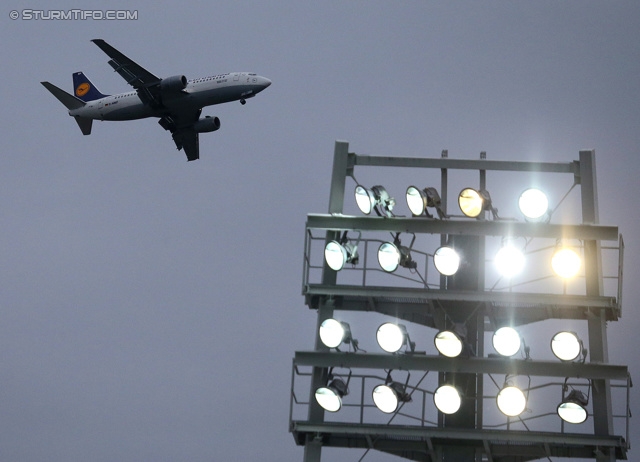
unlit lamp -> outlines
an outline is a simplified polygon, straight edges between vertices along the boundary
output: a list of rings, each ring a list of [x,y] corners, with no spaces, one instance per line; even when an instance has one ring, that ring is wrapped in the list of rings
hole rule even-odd
[[[588,413],[586,408],[588,404],[588,400],[581,391],[574,389],[564,398],[557,408],[557,412],[561,419],[569,423],[576,424],[583,423],[588,418]]]
[[[441,199],[436,189],[432,187],[423,188],[422,190],[414,186],[409,186],[406,192],[406,202],[413,216],[420,216],[425,214],[429,217],[433,217],[428,213],[428,208],[435,208],[439,217],[444,219],[445,215],[441,208]]]
[[[355,195],[356,203],[361,212],[368,216],[374,209],[378,215],[382,216],[383,214],[388,217],[392,216],[392,211],[395,204],[395,199],[391,198],[386,190],[383,186],[374,186],[370,189],[357,185],[355,189]]]

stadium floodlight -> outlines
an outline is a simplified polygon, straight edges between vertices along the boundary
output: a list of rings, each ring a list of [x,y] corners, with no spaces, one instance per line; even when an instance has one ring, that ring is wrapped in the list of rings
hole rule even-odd
[[[458,204],[463,214],[468,217],[473,218],[480,217],[481,213],[487,210],[491,211],[494,219],[498,217],[497,209],[493,207],[489,192],[485,190],[476,190],[472,188],[465,188],[460,193],[458,197]]]
[[[458,411],[461,405],[461,395],[457,388],[451,385],[442,385],[434,392],[434,403],[440,412],[447,414],[453,414]]]
[[[378,329],[376,334],[376,338],[379,345],[384,351],[391,353],[395,353],[401,349],[404,345],[408,345],[412,352],[415,348],[415,344],[410,341],[408,333],[405,326],[402,324],[397,324],[388,322],[381,325]]]
[[[330,412],[335,412],[339,411],[342,405],[342,398],[348,394],[348,387],[342,379],[336,378],[331,381],[327,386],[318,388],[315,393],[315,399],[322,408]]]
[[[577,424],[585,422],[588,416],[588,413],[586,408],[588,404],[588,400],[582,392],[574,389],[567,395],[557,407],[557,412],[560,418],[568,423]]]
[[[519,198],[518,203],[519,208],[527,221],[538,221],[548,217],[549,207],[547,196],[541,190],[533,188],[529,188],[522,193]]]
[[[452,330],[443,330],[437,333],[434,339],[434,343],[438,352],[444,356],[453,358],[458,356],[463,352],[465,345],[465,339],[466,335],[462,326],[458,325]]]
[[[441,199],[436,188],[431,187],[427,187],[421,190],[415,186],[408,186],[406,193],[406,202],[413,216],[421,216],[424,214],[430,218],[434,217],[428,212],[428,208],[435,208],[439,218],[441,219],[447,217],[441,207]]]
[[[392,413],[396,412],[401,402],[407,402],[411,401],[411,397],[406,391],[406,387],[400,383],[388,380],[385,384],[378,385],[373,390],[372,395],[374,403],[379,410],[385,413]]]
[[[446,246],[442,246],[435,251],[433,257],[434,265],[440,274],[447,276],[452,276],[458,271],[461,261],[461,257],[452,247]]]
[[[523,252],[511,244],[507,243],[501,247],[494,258],[494,263],[499,273],[506,278],[510,278],[519,274],[523,269],[525,265],[525,258]]]
[[[386,272],[395,272],[399,266],[411,269],[415,269],[418,264],[411,259],[410,248],[401,245],[398,232],[393,243],[390,242],[386,242],[380,245],[377,255],[380,267]]]
[[[582,354],[585,358],[587,352],[584,348],[582,340],[578,337],[576,333],[568,331],[562,331],[554,335],[551,341],[551,347],[552,351],[557,358],[563,361],[573,361],[578,358]]]
[[[358,263],[359,259],[357,244],[349,243],[347,238],[347,234],[346,230],[342,237],[339,241],[335,240],[329,242],[325,247],[324,255],[328,266],[335,271],[340,271],[348,262],[354,265]]]
[[[560,247],[554,254],[551,261],[552,268],[556,275],[562,278],[567,279],[573,278],[579,272],[581,265],[581,259],[576,251],[568,247]]]
[[[497,396],[497,405],[500,411],[505,415],[509,417],[514,417],[519,415],[526,409],[526,398],[522,390],[514,386],[507,385],[501,389]]]
[[[520,350],[521,344],[521,337],[515,329],[511,327],[501,327],[494,332],[492,339],[494,349],[501,355],[506,357],[510,357],[516,354]]]
[[[374,186],[370,189],[357,185],[355,189],[355,197],[357,205],[361,212],[368,216],[374,210],[378,216],[392,217],[392,211],[395,205],[395,199],[391,198],[386,190],[382,185]]]
[[[338,348],[343,342],[348,344],[353,341],[350,327],[348,323],[339,321],[332,318],[330,318],[323,321],[319,329],[319,335],[323,344],[329,348]]]

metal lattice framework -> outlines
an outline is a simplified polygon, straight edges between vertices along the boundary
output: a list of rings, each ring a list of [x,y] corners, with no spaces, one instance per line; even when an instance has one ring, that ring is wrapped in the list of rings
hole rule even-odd
[[[629,419],[629,374],[626,366],[608,364],[606,324],[621,317],[623,242],[616,226],[599,225],[594,151],[580,151],[579,160],[568,163],[545,163],[473,160],[438,159],[363,156],[348,152],[347,142],[336,142],[328,214],[307,215],[302,293],[309,308],[317,310],[317,326],[341,311],[380,313],[421,327],[439,329],[453,321],[466,325],[473,355],[453,358],[411,350],[395,355],[352,351],[328,350],[316,336],[315,351],[297,352],[293,360],[291,395],[290,428],[296,443],[305,447],[305,462],[320,461],[322,447],[368,448],[419,461],[523,461],[549,457],[576,457],[610,461],[627,458]],[[381,216],[373,217],[344,215],[346,178],[355,178],[354,169],[365,166],[380,168],[436,169],[439,174],[443,210],[447,211],[449,170],[478,171],[481,190],[486,188],[486,171],[571,174],[574,186],[580,186],[581,224],[531,223],[498,219],[480,219]],[[497,291],[486,283],[486,239],[506,236],[553,242],[560,239],[579,241],[584,261],[583,286],[571,290],[556,284],[553,290],[545,290],[545,280]],[[581,321],[587,325],[589,358],[576,362],[544,361],[493,357],[485,354],[484,335],[502,325],[522,326],[551,319]],[[584,423],[576,433],[554,413],[532,410],[533,416],[501,419],[494,414],[492,402],[503,378],[528,377],[527,396],[539,396],[538,403],[561,398],[568,386],[586,389],[590,395],[589,431]],[[453,238],[469,248],[474,259],[468,279],[456,281],[428,270],[433,266],[433,249],[413,247],[414,236],[431,236],[443,243]],[[411,252],[416,260],[415,269],[403,275],[382,274],[369,254],[390,234],[413,236]],[[382,419],[370,399],[370,388],[390,373],[407,375],[406,384],[413,400],[402,405],[388,420]],[[327,266],[322,256],[325,243],[348,235],[361,249],[361,262],[338,273]],[[329,417],[314,399],[315,390],[334,376],[346,377],[352,389],[343,411]],[[434,379],[440,384],[452,381],[465,385],[465,401],[457,415],[442,415],[432,404]],[[614,260],[615,274],[603,274],[603,253]],[[625,437],[615,434],[614,418],[621,421]],[[611,394],[622,404],[620,413],[614,413]],[[603,280],[615,280],[613,292],[608,294]],[[548,251],[552,244],[531,251],[538,256]]]

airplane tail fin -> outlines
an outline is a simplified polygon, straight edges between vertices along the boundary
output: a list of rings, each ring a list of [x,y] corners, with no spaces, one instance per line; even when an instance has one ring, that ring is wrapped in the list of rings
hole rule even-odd
[[[102,94],[92,82],[85,76],[83,72],[74,72],[73,75],[73,84],[74,92],[75,96],[82,100],[82,101],[87,102],[102,98],[109,95]]]

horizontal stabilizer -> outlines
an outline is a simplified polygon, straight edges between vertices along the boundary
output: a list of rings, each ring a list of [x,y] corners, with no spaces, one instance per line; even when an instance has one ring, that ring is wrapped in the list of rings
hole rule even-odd
[[[63,104],[70,110],[79,108],[84,106],[86,104],[84,102],[54,85],[50,83],[45,81],[40,83],[47,89]]]
[[[93,119],[88,118],[84,117],[80,117],[76,116],[77,117],[74,117],[84,136],[85,135],[90,135],[91,133]]]

